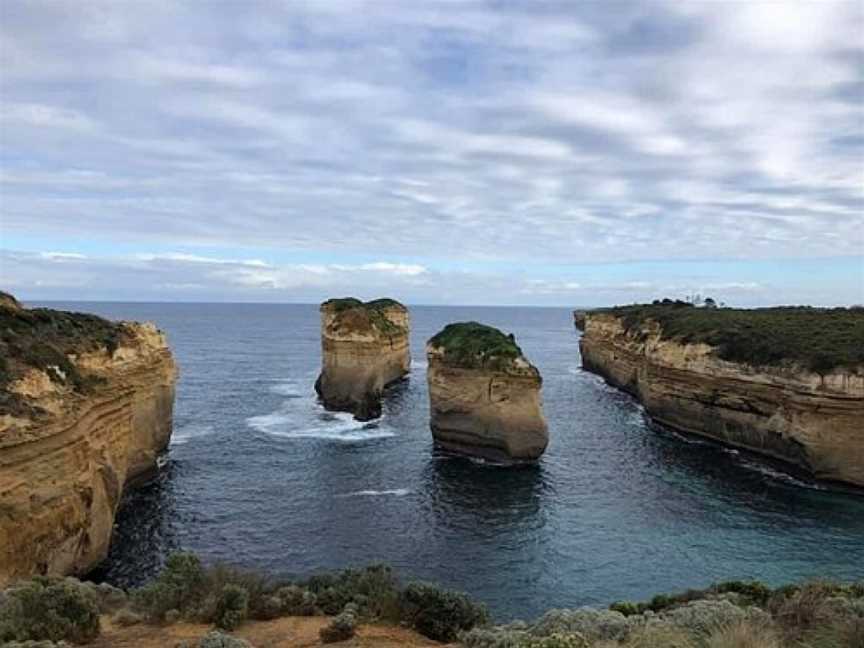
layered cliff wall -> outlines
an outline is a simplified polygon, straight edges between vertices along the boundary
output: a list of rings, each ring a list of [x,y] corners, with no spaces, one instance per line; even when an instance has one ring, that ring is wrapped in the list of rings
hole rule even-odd
[[[151,324],[111,323],[96,317],[41,309],[24,310],[1,304],[3,360],[0,406],[0,584],[35,574],[65,574],[86,572],[107,556],[115,515],[125,486],[156,468],[157,455],[167,446],[171,435],[176,368],[164,335]]]
[[[654,420],[672,428],[743,448],[793,464],[817,478],[864,486],[864,368],[852,357],[852,366],[838,365],[837,358],[815,355],[813,361],[836,366],[818,371],[804,367],[804,359],[794,359],[796,345],[807,341],[789,339],[790,320],[799,316],[791,310],[777,315],[787,321],[765,328],[766,339],[794,356],[785,360],[775,353],[770,362],[749,363],[721,358],[743,354],[734,347],[735,341],[754,338],[757,325],[745,323],[731,336],[725,331],[708,335],[671,335],[669,329],[676,327],[680,330],[693,322],[681,323],[681,317],[635,319],[632,312],[599,311],[584,313],[584,332],[580,341],[583,367],[636,396]],[[860,334],[860,323],[846,315],[840,324],[825,319],[825,326],[841,326],[841,345]],[[766,354],[766,342],[754,345],[751,354]],[[719,326],[725,326],[735,318],[722,312]],[[700,337],[719,341],[715,344],[693,340]],[[809,322],[819,313],[805,312]],[[834,355],[842,351],[835,346]],[[829,334],[822,328],[823,338]]]
[[[428,361],[427,377],[430,399],[430,425],[435,442],[444,449],[496,461],[534,461],[542,455],[549,443],[548,430],[542,410],[541,386],[542,381],[539,371],[524,356],[512,336],[506,336],[499,330],[474,322],[450,324],[428,342],[426,350]]]
[[[349,298],[329,300],[321,305],[322,371],[314,386],[324,406],[329,409],[352,412],[358,420],[368,420],[381,416],[381,400],[386,386],[403,378],[410,371],[410,355],[409,340],[410,324],[407,307],[393,300],[383,299],[365,303]]]

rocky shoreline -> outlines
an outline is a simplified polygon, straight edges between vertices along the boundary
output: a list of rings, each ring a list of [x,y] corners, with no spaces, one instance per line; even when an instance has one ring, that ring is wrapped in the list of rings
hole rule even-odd
[[[85,573],[107,556],[114,520],[124,489],[156,468],[158,455],[166,448],[171,436],[176,368],[164,335],[152,325],[128,322],[114,323],[93,316],[42,309],[24,309],[8,295],[0,305],[3,335],[2,407],[0,413],[0,584],[36,574],[56,575]]]
[[[583,368],[603,377],[607,382],[637,397],[653,420],[672,429],[738,447],[785,462],[815,478],[861,487],[864,483],[864,365],[833,364],[816,371],[805,365],[806,359],[751,362],[725,359],[721,355],[741,352],[727,347],[688,337],[684,326],[695,326],[680,319],[693,316],[680,305],[666,305],[639,312],[640,319],[634,319],[634,307],[574,313],[574,320],[584,328],[580,341]],[[802,318],[794,308],[760,315],[766,317]],[[769,330],[774,340],[784,343],[782,328]],[[663,317],[666,327],[681,329],[676,336],[664,329]],[[699,317],[710,322],[711,313],[698,313]],[[831,364],[831,358],[816,357],[816,361]],[[804,311],[803,315],[810,319],[815,314]],[[719,317],[730,318],[734,316],[721,312]],[[744,329],[750,337],[753,329]]]

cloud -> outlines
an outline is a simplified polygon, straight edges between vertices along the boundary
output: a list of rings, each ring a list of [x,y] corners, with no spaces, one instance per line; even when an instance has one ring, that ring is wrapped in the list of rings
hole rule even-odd
[[[435,283],[440,268],[468,268],[440,293],[465,301],[489,295],[490,272],[525,298],[549,299],[612,283],[564,271],[547,278],[547,266],[711,259],[728,264],[714,283],[771,283],[768,274],[742,279],[729,264],[757,260],[791,264],[828,257],[860,257],[864,251],[864,134],[862,4],[844,0],[804,3],[683,3],[675,1],[597,3],[503,3],[480,0],[420,4],[387,0],[256,4],[254,12],[237,3],[96,3],[7,1],[0,33],[5,66],[0,89],[2,245],[8,249],[129,251],[131,256],[172,249],[197,258],[196,250],[221,250],[219,264],[178,257],[160,259],[166,268],[199,267],[249,290],[283,290],[304,280],[335,281],[352,269],[372,291],[386,278]],[[161,281],[191,293],[211,284],[174,276]],[[42,281],[60,280],[70,263],[45,267]],[[655,280],[657,290],[677,283],[671,273]],[[275,264],[270,259],[283,256],[304,262]],[[849,281],[845,299],[862,301],[852,289]],[[137,261],[151,272],[156,258]],[[618,284],[644,280],[625,276]]]

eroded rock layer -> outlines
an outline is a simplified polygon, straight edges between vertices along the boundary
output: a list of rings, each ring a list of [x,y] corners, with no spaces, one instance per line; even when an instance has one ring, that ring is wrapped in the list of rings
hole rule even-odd
[[[26,310],[0,304],[4,358],[0,399],[0,584],[35,574],[63,575],[86,572],[107,556],[115,515],[124,487],[156,468],[158,455],[167,445],[171,436],[176,368],[164,335],[151,324],[113,323],[91,316],[40,309]]]
[[[474,323],[452,324],[428,342],[426,349],[428,361],[427,375],[430,399],[431,429],[436,443],[444,449],[496,461],[534,461],[542,455],[548,444],[548,429],[542,410],[541,386],[542,381],[539,371],[525,358],[513,339],[495,329]],[[478,342],[472,342],[471,335],[483,338]]]
[[[664,339],[659,322],[649,320],[635,328],[628,326],[622,317],[606,312],[590,312],[584,315],[584,331],[580,343],[583,367],[638,398],[654,420],[673,429],[705,437],[781,460],[806,471],[816,478],[864,486],[864,368],[835,368],[821,374],[792,364],[769,366],[722,360],[713,345]]]
[[[329,300],[321,305],[322,371],[314,386],[326,409],[351,412],[359,420],[369,420],[381,416],[381,401],[385,387],[403,378],[410,370],[409,332],[410,328],[408,308],[393,300],[383,299],[365,303],[350,298]]]

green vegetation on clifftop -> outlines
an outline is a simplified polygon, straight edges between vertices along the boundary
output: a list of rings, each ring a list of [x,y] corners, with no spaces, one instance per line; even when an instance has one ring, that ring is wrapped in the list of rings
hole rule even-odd
[[[112,354],[119,345],[124,333],[123,325],[92,315],[41,308],[29,309],[18,308],[7,300],[0,302],[0,412],[21,415],[34,413],[19,396],[8,391],[9,384],[21,377],[30,369],[44,370],[53,381],[71,386],[75,390],[82,393],[98,381],[94,377],[82,375],[74,364],[68,359],[68,355],[78,355],[103,349]]]
[[[430,345],[443,350],[445,360],[449,365],[465,368],[485,368],[498,369],[503,368],[523,354],[512,334],[508,335],[496,328],[476,322],[470,321],[449,324],[429,340]]]
[[[665,301],[651,304],[624,306],[594,311],[619,316],[630,334],[642,335],[643,325],[652,320],[660,324],[662,338],[687,343],[704,343],[715,347],[717,356],[724,360],[759,366],[772,366],[792,364],[823,374],[837,368],[856,368],[864,365],[864,308],[843,308],[779,307],[752,309],[702,308],[682,302]]]
[[[322,303],[321,309],[338,314],[349,327],[356,328],[368,323],[380,332],[388,336],[402,334],[406,332],[405,328],[394,323],[385,315],[384,310],[391,308],[399,308],[407,311],[404,305],[397,301],[389,298],[381,298],[365,302],[352,297],[330,299]]]

